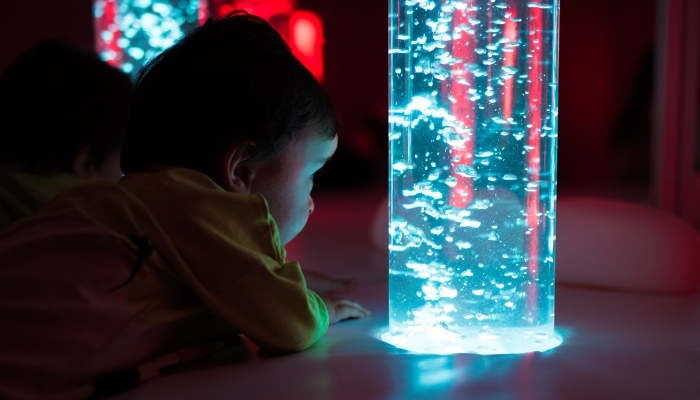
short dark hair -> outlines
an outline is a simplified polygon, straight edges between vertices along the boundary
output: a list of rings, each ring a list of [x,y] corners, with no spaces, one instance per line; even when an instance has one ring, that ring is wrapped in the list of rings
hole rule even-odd
[[[163,164],[194,169],[209,175],[212,162],[231,144],[239,140],[251,140],[255,143],[250,162],[261,162],[270,158],[306,128],[312,128],[316,133],[331,139],[337,134],[337,120],[334,107],[320,85],[311,74],[293,55],[282,37],[264,19],[236,10],[222,19],[210,19],[202,26],[189,33],[174,45],[149,62],[137,76],[120,166],[125,174],[142,171],[150,165]]]
[[[0,77],[0,160],[22,165],[21,169],[34,173],[61,171],[72,172],[72,164],[75,156],[85,146],[89,146],[91,158],[96,167],[110,154],[120,149],[125,132],[129,99],[133,86],[131,78],[126,74],[106,64],[93,51],[82,49],[64,41],[46,40],[40,42],[18,58]]]

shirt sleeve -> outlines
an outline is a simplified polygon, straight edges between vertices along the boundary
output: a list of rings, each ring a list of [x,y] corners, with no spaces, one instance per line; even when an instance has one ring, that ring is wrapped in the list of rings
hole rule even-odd
[[[314,292],[306,288],[300,267],[297,262],[288,262],[280,265],[269,259],[264,265],[254,269],[232,288],[238,297],[246,303],[240,305],[224,302],[213,306],[221,317],[229,318],[233,324],[240,327],[242,332],[261,347],[279,351],[299,351],[307,348],[319,340],[328,328],[329,320],[327,309],[322,299]]]
[[[275,351],[290,352],[306,349],[320,339],[328,328],[329,318],[325,303],[317,294],[307,288],[301,268],[297,262],[286,262],[275,224],[268,212],[265,200],[260,196],[251,196],[233,212],[229,205],[210,203],[209,211],[192,218],[166,224],[177,253],[182,262],[177,263],[178,274],[212,312],[224,319],[262,348]]]
[[[241,254],[240,249],[233,247],[218,247],[218,257],[197,257],[192,254],[182,254],[188,259],[187,268],[182,275],[186,282],[212,312],[224,319],[262,348],[277,351],[290,352],[304,350],[320,339],[327,329],[329,322],[328,312],[323,301],[316,293],[307,289],[301,269],[297,262],[280,263],[273,259],[260,254]],[[235,265],[245,258],[248,263],[257,262],[244,276],[239,276],[239,272]],[[234,250],[226,255],[227,250]]]

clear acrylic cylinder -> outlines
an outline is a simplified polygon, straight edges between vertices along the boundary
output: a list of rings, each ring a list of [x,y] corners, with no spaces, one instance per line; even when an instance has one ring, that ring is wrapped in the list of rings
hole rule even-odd
[[[382,339],[399,347],[419,352],[500,354],[542,351],[556,347],[561,341],[554,333],[555,216],[557,147],[557,101],[559,0],[528,1],[518,0],[390,0],[390,109],[389,113],[390,169],[390,224],[389,330]]]

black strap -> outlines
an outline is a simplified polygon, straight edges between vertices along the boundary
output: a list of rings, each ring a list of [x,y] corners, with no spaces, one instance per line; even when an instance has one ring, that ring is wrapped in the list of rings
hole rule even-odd
[[[138,272],[141,268],[145,260],[151,255],[153,251],[153,247],[149,239],[145,236],[140,238],[134,234],[131,234],[130,237],[131,240],[137,247],[135,251],[138,258],[137,261],[131,271],[130,275],[126,281],[118,286],[106,292],[109,294],[124,287],[130,283],[135,277]]]

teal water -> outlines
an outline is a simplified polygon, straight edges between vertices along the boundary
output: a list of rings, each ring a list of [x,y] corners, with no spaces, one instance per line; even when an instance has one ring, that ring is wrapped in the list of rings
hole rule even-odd
[[[551,348],[559,343],[554,334],[554,285],[557,122],[558,0],[537,3],[520,1],[454,1],[404,0],[390,3],[390,214],[390,331],[383,336],[388,342],[414,351],[433,352],[520,353]]]

